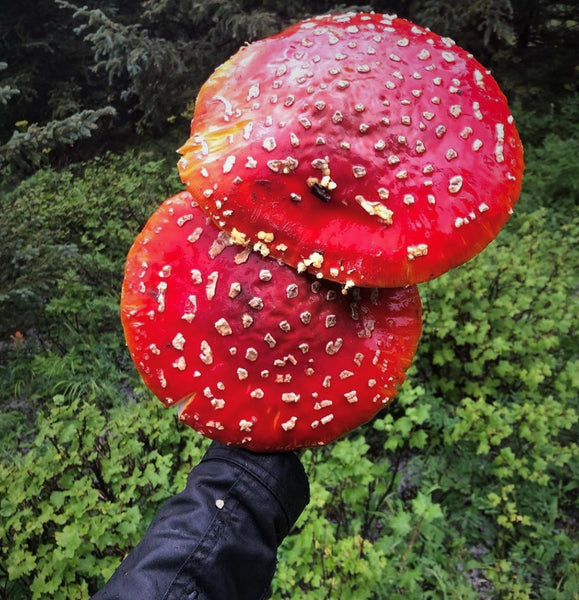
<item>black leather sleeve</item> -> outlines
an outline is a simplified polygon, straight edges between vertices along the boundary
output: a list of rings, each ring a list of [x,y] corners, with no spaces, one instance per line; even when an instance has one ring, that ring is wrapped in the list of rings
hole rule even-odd
[[[199,465],[192,470],[184,491],[168,500],[155,517],[143,539],[128,555],[106,585],[94,596],[92,600],[261,600],[267,598],[276,563],[277,548],[309,501],[309,484],[301,463],[294,453],[258,454],[242,449],[229,447],[213,442]]]

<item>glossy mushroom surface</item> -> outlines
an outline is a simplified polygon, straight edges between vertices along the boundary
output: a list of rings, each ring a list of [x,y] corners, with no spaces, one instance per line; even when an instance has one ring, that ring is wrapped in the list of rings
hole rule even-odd
[[[397,17],[378,14],[352,13],[311,18],[277,35],[244,47],[216,71],[201,89],[195,108],[190,138],[180,150],[179,172],[183,181],[206,214],[236,242],[278,259],[300,271],[306,270],[349,286],[404,286],[431,279],[473,257],[494,239],[509,217],[520,193],[523,168],[523,149],[504,95],[488,70],[452,41]]]
[[[164,202],[137,237],[127,259],[121,305],[122,321],[130,353],[146,384],[166,406],[179,405],[181,419],[200,433],[228,444],[242,445],[258,451],[284,450],[327,443],[367,421],[395,396],[415,353],[421,329],[421,305],[416,287],[384,290],[356,288],[343,296],[340,286],[297,271],[250,250],[236,246],[206,218],[189,193],[184,192]]]

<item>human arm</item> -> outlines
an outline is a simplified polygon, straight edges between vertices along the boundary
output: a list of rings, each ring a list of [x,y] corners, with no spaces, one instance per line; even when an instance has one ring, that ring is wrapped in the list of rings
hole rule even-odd
[[[192,470],[184,491],[169,499],[155,517],[143,539],[128,555],[107,584],[94,596],[93,600],[260,600],[266,598],[275,569],[277,548],[309,501],[309,485],[303,468],[295,453],[259,454],[213,442],[201,462]]]

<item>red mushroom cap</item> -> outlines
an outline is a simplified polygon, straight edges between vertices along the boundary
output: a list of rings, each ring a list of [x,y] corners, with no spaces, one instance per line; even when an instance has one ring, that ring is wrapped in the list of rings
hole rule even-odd
[[[260,451],[284,450],[327,443],[367,421],[394,397],[416,350],[421,328],[421,305],[416,287],[383,290],[355,289],[343,296],[338,284],[320,280],[235,245],[207,219],[187,191],[165,201],[138,236],[127,258],[121,305],[122,321],[130,353],[147,386],[168,406],[180,404],[180,419],[208,437]]]
[[[403,286],[431,279],[473,257],[494,239],[509,217],[520,193],[523,168],[523,149],[504,95],[488,71],[454,42],[404,20],[380,14],[350,13],[313,18],[295,25],[276,36],[248,45],[217,69],[201,89],[195,109],[190,138],[180,150],[179,174],[210,219],[235,238],[302,271],[307,270],[348,286]],[[260,239],[259,232],[266,232],[271,241]]]

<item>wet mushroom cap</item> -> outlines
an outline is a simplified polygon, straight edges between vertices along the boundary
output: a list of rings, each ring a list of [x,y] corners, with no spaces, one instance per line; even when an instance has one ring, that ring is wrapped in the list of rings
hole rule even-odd
[[[249,243],[262,254],[273,256],[301,271],[307,270],[347,286],[403,286],[431,279],[473,257],[494,239],[509,217],[520,193],[523,168],[522,146],[504,95],[488,71],[456,43],[404,20],[381,14],[352,13],[311,18],[277,35],[246,46],[214,72],[202,88],[196,103],[190,138],[183,146],[178,167],[183,181],[208,216],[239,243]]]
[[[127,259],[121,304],[121,315],[127,343],[133,359],[146,384],[166,406],[179,405],[181,420],[208,437],[260,451],[284,450],[327,443],[367,421],[394,397],[416,350],[421,328],[421,305],[416,287],[384,290],[354,289],[345,297],[338,284],[320,280],[236,245],[203,214],[189,193],[184,192],[164,202],[137,237]]]

